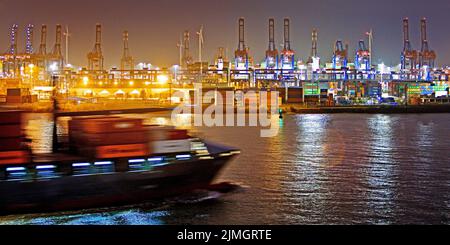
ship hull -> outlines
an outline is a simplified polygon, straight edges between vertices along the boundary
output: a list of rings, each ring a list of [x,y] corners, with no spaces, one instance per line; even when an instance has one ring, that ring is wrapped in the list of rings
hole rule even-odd
[[[223,168],[234,156],[225,156],[206,160],[199,160],[183,161],[154,168],[150,171],[132,172],[120,172],[100,175],[70,176],[53,179],[36,180],[28,182],[24,181],[6,181],[0,182],[0,214],[47,212],[76,210],[92,208],[128,205],[169,197],[191,192],[197,189],[203,189],[208,187]]]

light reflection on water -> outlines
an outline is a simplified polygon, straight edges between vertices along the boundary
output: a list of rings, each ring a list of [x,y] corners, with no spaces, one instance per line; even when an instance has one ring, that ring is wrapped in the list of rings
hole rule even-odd
[[[211,128],[201,127],[193,129],[208,139],[237,147],[242,150],[241,156],[227,167],[218,181],[229,181],[239,183],[246,188],[242,191],[226,195],[217,200],[192,204],[155,204],[157,208],[134,207],[108,211],[102,210],[92,210],[77,214],[63,214],[23,216],[12,216],[0,218],[0,224],[431,224],[450,223],[450,118],[450,114],[397,115],[337,114],[333,115],[288,115],[281,121],[277,119],[272,121],[280,124],[280,134],[273,138],[260,138],[260,129],[248,127],[238,128]],[[49,149],[50,125],[47,115],[32,115],[29,121],[28,132],[34,140],[34,149],[44,151]],[[149,124],[169,122],[168,117],[158,116],[145,120]],[[182,122],[188,120],[183,116]]]

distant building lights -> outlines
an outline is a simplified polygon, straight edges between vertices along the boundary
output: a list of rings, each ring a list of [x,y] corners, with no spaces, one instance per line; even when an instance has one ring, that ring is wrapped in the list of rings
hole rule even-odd
[[[89,77],[85,76],[84,78],[83,76],[83,83],[86,87],[88,85],[89,81]]]
[[[158,83],[162,84],[166,84],[168,82],[169,78],[167,75],[166,75],[161,74],[157,76],[157,79]]]

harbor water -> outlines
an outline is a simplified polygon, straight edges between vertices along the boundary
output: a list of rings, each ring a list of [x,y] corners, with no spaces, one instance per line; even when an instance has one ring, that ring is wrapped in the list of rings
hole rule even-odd
[[[49,225],[57,224],[92,225],[203,224],[393,224],[450,224],[450,114],[395,114],[391,115],[353,114],[320,114],[316,115],[289,115],[278,121],[280,128],[278,136],[271,138],[260,138],[260,128],[246,127],[201,127],[193,129],[205,139],[240,148],[243,153],[223,171],[217,181],[239,184],[240,188],[234,192],[222,195],[208,192],[199,192],[192,195],[127,207],[109,208],[62,213],[5,216],[0,218],[0,224],[26,224]],[[33,149],[37,152],[47,152],[51,145],[51,117],[47,114],[29,114],[26,123],[27,134],[33,139]],[[151,123],[168,122],[168,117],[146,115]],[[64,123],[59,129],[65,130]]]

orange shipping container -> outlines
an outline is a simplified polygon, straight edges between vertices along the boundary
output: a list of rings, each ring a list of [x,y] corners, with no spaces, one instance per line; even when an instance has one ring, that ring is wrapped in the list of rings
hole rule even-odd
[[[96,157],[100,159],[122,158],[127,157],[138,157],[145,156],[149,155],[149,151],[147,145],[145,144],[131,144],[129,145],[123,145],[105,146],[101,146],[96,148]]]
[[[78,136],[74,138],[78,144],[85,144],[89,146],[117,145],[134,144],[148,143],[148,137],[145,130],[133,132],[120,132],[96,134],[79,133]]]
[[[30,155],[28,151],[9,151],[7,152],[0,152],[0,165],[17,164],[22,164],[29,163],[30,161]]]
[[[103,133],[124,132],[131,132],[138,131],[143,129],[143,119],[113,118],[106,118],[102,119],[94,119],[86,120],[82,121],[82,131],[88,133]]]
[[[9,104],[18,104],[22,103],[22,96],[7,96],[6,101]]]
[[[187,130],[183,130],[175,129],[176,130],[171,130],[168,132],[169,136],[169,140],[182,140],[187,139],[189,138]]]

